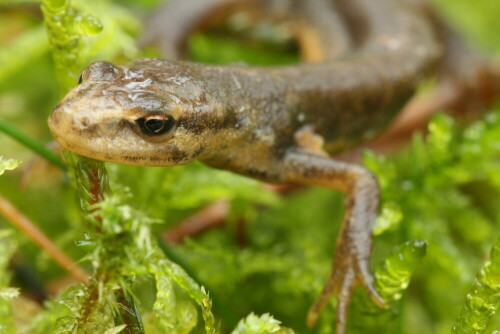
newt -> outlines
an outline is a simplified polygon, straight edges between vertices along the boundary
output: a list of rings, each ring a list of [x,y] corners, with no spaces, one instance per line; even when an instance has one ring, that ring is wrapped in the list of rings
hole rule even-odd
[[[359,285],[363,286],[376,304],[382,307],[386,305],[375,289],[369,267],[371,248],[371,230],[376,218],[379,204],[379,187],[376,177],[363,166],[336,160],[330,156],[372,138],[386,127],[414,93],[421,80],[432,73],[444,50],[425,11],[415,1],[397,0],[290,0],[284,1],[262,0],[182,0],[168,2],[163,11],[168,17],[157,20],[156,31],[168,60],[155,58],[139,59],[120,66],[103,61],[94,62],[83,71],[78,85],[56,106],[49,119],[49,127],[55,139],[67,149],[87,157],[110,162],[143,166],[169,166],[185,164],[197,160],[213,167],[227,170],[271,183],[292,183],[323,186],[346,192],[345,214],[337,242],[331,273],[323,290],[307,315],[307,324],[312,327],[332,295],[337,294],[336,334],[345,333],[348,308],[354,288]],[[211,65],[176,60],[183,54],[188,34],[206,24],[215,16],[232,12],[235,8],[292,22],[296,28],[296,38],[303,51],[304,61],[297,64],[282,66],[252,66],[240,63],[225,65]]]

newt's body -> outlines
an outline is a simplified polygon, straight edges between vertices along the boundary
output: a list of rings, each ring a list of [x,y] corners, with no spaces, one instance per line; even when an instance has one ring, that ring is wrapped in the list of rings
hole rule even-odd
[[[183,0],[169,8],[196,6],[200,11],[195,18],[204,18],[202,10],[245,3],[254,11],[272,8],[273,14],[281,19],[291,18],[308,33],[297,33],[300,44],[316,49],[308,58],[313,62],[281,67],[256,67],[245,65],[217,66],[153,59],[141,59],[120,67],[104,62],[93,63],[83,72],[82,81],[55,109],[48,122],[54,137],[69,150],[96,159],[120,163],[149,166],[168,166],[182,164],[198,159],[212,166],[229,170],[270,182],[289,182],[320,185],[347,192],[345,219],[339,236],[332,274],[321,296],[309,314],[308,322],[312,325],[333,292],[338,292],[337,333],[343,333],[350,296],[355,286],[362,284],[378,304],[384,304],[374,289],[369,267],[371,229],[377,214],[379,192],[376,180],[366,168],[337,161],[328,157],[325,152],[332,154],[372,137],[384,128],[410,97],[421,79],[434,65],[442,50],[427,19],[409,0],[288,0],[286,9],[273,7],[274,1],[208,0]],[[174,29],[167,39],[174,46],[163,46],[174,57],[184,35]],[[193,28],[194,24],[188,21],[184,30]]]

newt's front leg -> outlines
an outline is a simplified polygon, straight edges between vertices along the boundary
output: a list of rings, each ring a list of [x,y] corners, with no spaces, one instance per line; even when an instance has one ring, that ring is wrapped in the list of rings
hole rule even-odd
[[[372,275],[369,270],[369,261],[371,249],[371,230],[377,216],[379,200],[379,190],[378,183],[373,174],[363,167],[335,160],[331,158],[319,155],[306,149],[294,148],[287,152],[284,161],[284,177],[290,182],[323,186],[340,190],[346,193],[346,211],[337,242],[333,266],[330,276],[321,294],[309,312],[307,320],[308,326],[312,326],[317,320],[321,311],[335,292],[337,292],[336,333],[341,334],[345,332],[347,313],[353,291],[357,285],[362,285],[367,291],[375,303],[383,307],[385,303],[374,288]]]

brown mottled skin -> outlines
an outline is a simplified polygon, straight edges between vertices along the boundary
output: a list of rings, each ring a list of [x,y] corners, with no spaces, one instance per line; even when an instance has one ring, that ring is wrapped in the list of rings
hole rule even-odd
[[[49,120],[49,126],[55,138],[66,148],[82,155],[105,161],[144,166],[167,166],[184,164],[194,160],[269,182],[287,182],[318,185],[340,190],[347,194],[345,217],[337,243],[332,273],[322,293],[308,314],[308,325],[313,325],[332,294],[337,293],[337,334],[345,333],[347,311],[353,289],[361,284],[377,304],[383,306],[384,302],[374,289],[369,267],[372,227],[377,215],[379,191],[375,177],[363,167],[334,160],[323,153],[333,154],[372,137],[383,129],[412,95],[421,79],[431,70],[442,50],[427,19],[413,2],[401,0],[292,0],[277,2],[273,0],[181,0],[168,2],[161,12],[162,17],[151,20],[154,33],[149,39],[158,41],[165,54],[172,58],[181,56],[188,33],[210,23],[215,13],[227,15],[237,8],[294,23],[298,41],[303,46],[306,62],[291,66],[273,67],[257,67],[240,64],[221,66],[157,59],[139,59],[123,66],[115,66],[106,62],[94,62],[82,73],[82,82],[56,107]],[[314,140],[302,140],[304,133]],[[168,30],[163,40],[160,32]]]

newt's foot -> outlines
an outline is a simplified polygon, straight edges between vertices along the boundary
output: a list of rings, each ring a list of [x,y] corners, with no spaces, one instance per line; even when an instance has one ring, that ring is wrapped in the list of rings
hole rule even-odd
[[[381,307],[385,307],[385,302],[375,289],[373,284],[374,280],[369,270],[368,263],[369,256],[361,256],[355,247],[348,242],[342,242],[338,247],[336,253],[334,266],[330,275],[320,295],[308,312],[307,319],[307,324],[310,328],[315,324],[321,312],[327,304],[332,295],[337,291],[336,324],[336,333],[341,334],[345,333],[348,308],[350,304],[352,294],[357,285],[361,285],[365,288],[374,303]]]
[[[358,285],[363,286],[377,305],[384,306],[384,302],[374,288],[373,283],[373,278],[369,270],[369,261],[371,249],[371,232],[377,216],[379,197],[379,190],[378,183],[374,175],[364,167],[353,165],[326,157],[311,153],[306,150],[301,148],[287,151],[283,166],[285,180],[297,183],[320,185],[340,190],[346,193],[345,203],[346,207],[344,217],[337,244],[333,269],[327,282],[321,294],[309,312],[307,321],[308,326],[313,326],[317,320],[320,313],[334,293],[338,294],[337,312],[336,317],[337,327],[336,334],[343,334],[346,326],[347,311],[354,288]]]

